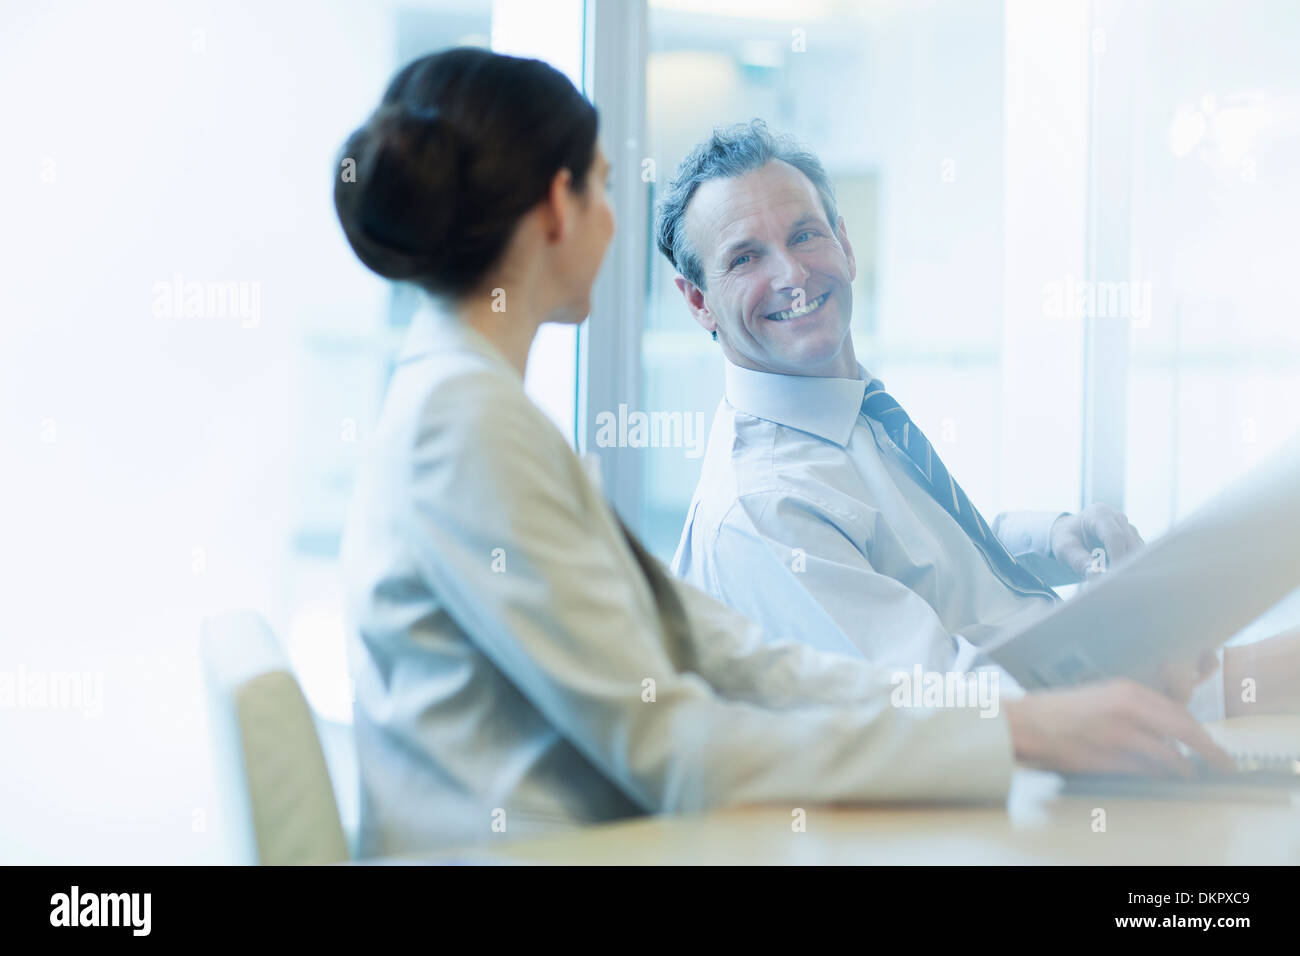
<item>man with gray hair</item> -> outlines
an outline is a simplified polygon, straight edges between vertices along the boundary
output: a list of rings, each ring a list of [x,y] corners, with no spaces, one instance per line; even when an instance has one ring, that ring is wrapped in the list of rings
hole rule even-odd
[[[701,476],[672,566],[677,574],[761,622],[767,633],[909,669],[919,664],[936,672],[968,671],[988,638],[1060,600],[1050,585],[1080,581],[1094,571],[1097,548],[1114,562],[1143,543],[1123,514],[1100,502],[1077,512],[1009,512],[987,523],[905,410],[857,360],[850,331],[855,255],[828,176],[816,155],[756,121],[716,131],[684,159],[658,207],[656,243],[678,271],[675,282],[696,322],[717,340],[725,359],[726,390],[712,426]],[[1170,669],[1166,690],[1208,719],[1224,716],[1223,686],[1212,654]]]

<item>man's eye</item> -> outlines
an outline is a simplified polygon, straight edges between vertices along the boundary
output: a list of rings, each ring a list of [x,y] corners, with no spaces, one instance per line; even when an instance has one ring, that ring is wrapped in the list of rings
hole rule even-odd
[[[816,232],[812,230],[806,230],[796,235],[795,240],[797,242],[801,241],[801,237],[810,237],[816,235]]]
[[[731,268],[735,268],[751,258],[751,254],[745,254],[736,258],[731,264]]]

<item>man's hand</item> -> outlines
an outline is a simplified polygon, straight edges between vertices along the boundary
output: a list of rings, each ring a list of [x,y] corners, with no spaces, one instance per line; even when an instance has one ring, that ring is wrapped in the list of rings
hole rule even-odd
[[[1142,546],[1144,542],[1136,530],[1122,513],[1103,503],[1093,503],[1076,514],[1061,515],[1052,525],[1049,538],[1053,559],[1086,580],[1105,570],[1109,565]],[[1095,549],[1101,549],[1105,556],[1094,555]]]
[[[1010,726],[1017,762],[1063,773],[1091,773],[1191,777],[1196,772],[1192,763],[1173,743],[1180,740],[1217,769],[1228,771],[1236,769],[1232,760],[1182,706],[1142,684],[1130,680],[1118,679],[1065,689],[1034,692],[1002,704]]]

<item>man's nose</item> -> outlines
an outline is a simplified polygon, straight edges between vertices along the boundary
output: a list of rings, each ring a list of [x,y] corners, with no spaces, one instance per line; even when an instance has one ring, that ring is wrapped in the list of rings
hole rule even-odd
[[[774,272],[772,278],[772,288],[778,291],[783,291],[804,288],[807,279],[810,275],[809,271],[799,259],[787,251],[778,254],[772,258],[774,265]]]

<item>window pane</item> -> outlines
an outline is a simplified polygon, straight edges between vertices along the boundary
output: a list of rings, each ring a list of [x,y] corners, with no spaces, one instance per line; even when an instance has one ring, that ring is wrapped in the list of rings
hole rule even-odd
[[[1135,148],[1132,230],[1136,273],[1150,283],[1150,320],[1133,322],[1127,465],[1129,509],[1142,530],[1159,531],[1190,511],[1300,428],[1300,406],[1294,389],[1300,377],[1300,294],[1292,277],[1300,257],[1300,185],[1293,172],[1300,167],[1300,61],[1294,56],[1300,9],[1284,0],[1231,4],[1161,1],[1143,6],[1141,62],[1116,66],[1135,71]]]

